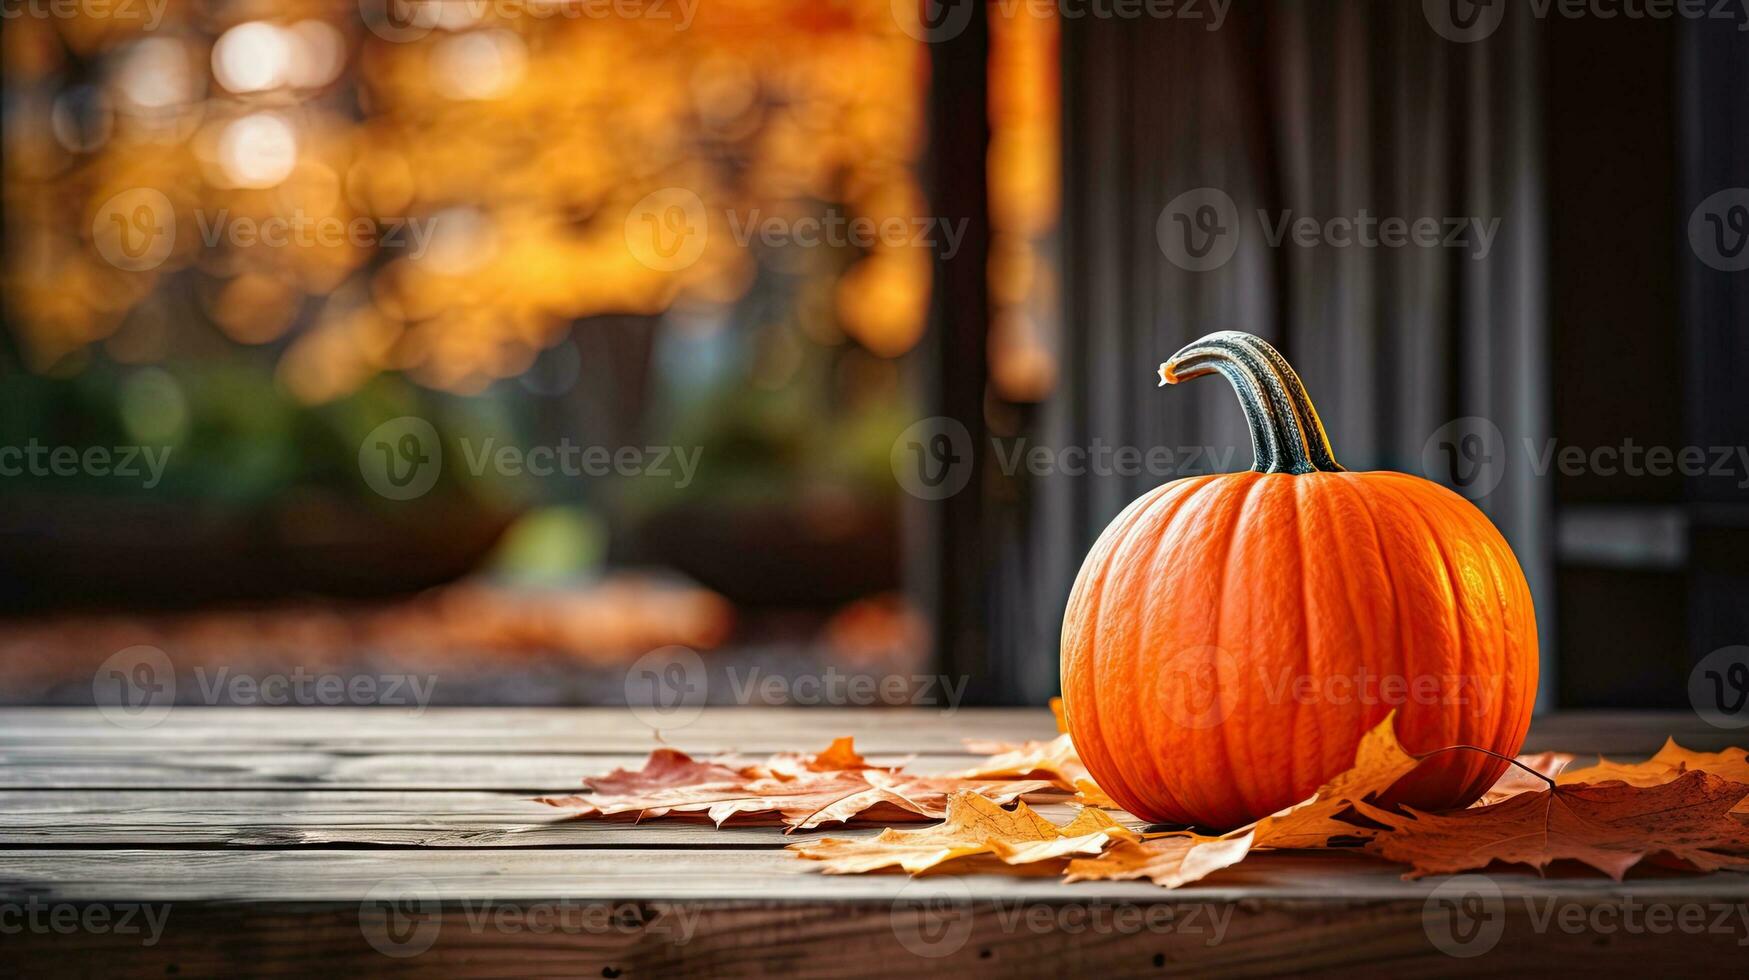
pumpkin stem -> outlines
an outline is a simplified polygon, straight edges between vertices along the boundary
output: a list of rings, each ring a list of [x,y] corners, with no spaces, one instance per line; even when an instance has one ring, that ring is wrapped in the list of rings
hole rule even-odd
[[[1219,331],[1187,345],[1160,367],[1161,384],[1174,383],[1218,372],[1233,386],[1251,429],[1255,459],[1253,471],[1269,473],[1341,472],[1343,468],[1335,460],[1323,425],[1298,375],[1279,352],[1258,337],[1238,331]]]

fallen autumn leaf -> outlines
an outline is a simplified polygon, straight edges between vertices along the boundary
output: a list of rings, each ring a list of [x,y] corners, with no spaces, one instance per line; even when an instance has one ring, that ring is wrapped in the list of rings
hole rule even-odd
[[[1618,763],[1602,758],[1597,765],[1559,774],[1557,782],[1563,785],[1620,781],[1641,787],[1648,787],[1672,781],[1688,771],[1704,771],[1735,782],[1749,784],[1749,760],[1744,749],[1733,748],[1713,753],[1697,752],[1683,748],[1672,739],[1667,739],[1665,745],[1648,760],[1638,763]]]
[[[990,853],[1010,865],[1028,864],[1078,854],[1097,854],[1112,840],[1136,840],[1139,836],[1097,809],[1085,809],[1061,828],[1022,803],[1009,811],[979,794],[961,791],[949,797],[945,822],[930,828],[908,831],[887,829],[874,839],[848,840],[829,838],[816,842],[789,845],[801,857],[822,862],[822,871],[834,874],[862,873],[898,865],[913,875],[957,858]]]
[[[944,818],[949,794],[963,790],[1000,803],[1012,802],[1022,794],[1050,788],[1050,781],[919,776],[868,765],[845,737],[818,754],[780,753],[755,763],[729,756],[700,761],[670,747],[654,750],[641,770],[616,770],[604,776],[585,778],[584,785],[591,795],[540,798],[540,802],[571,811],[573,819],[627,816],[638,819],[675,815],[707,819],[720,826],[726,822],[779,822],[796,830],[859,819],[887,822]]]
[[[1647,857],[1664,854],[1698,870],[1749,870],[1749,825],[1731,815],[1732,809],[1749,795],[1749,785],[1701,771],[1690,771],[1672,781],[1644,788],[1623,782],[1556,786],[1540,792],[1520,794],[1493,806],[1436,814],[1411,811],[1396,813],[1365,803],[1356,804],[1364,815],[1388,828],[1372,837],[1370,851],[1411,866],[1410,877],[1479,869],[1495,861],[1528,865],[1540,870],[1558,859],[1573,859],[1617,878]]]

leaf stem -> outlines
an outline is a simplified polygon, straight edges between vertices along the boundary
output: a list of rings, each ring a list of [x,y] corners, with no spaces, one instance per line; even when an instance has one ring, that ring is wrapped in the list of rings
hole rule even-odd
[[[1420,762],[1440,753],[1457,750],[1469,750],[1483,753],[1523,769],[1547,784],[1551,791],[1558,788],[1556,781],[1552,778],[1526,765],[1515,758],[1478,746],[1467,744],[1458,744],[1431,751],[1414,757]]]

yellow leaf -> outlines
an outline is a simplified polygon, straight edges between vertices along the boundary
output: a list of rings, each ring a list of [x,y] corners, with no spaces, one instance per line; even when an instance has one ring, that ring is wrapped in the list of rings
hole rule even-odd
[[[1356,800],[1385,790],[1415,767],[1420,761],[1401,746],[1394,732],[1394,711],[1362,738],[1357,747],[1354,766],[1332,779],[1318,790],[1315,799],[1323,801]]]
[[[1196,881],[1214,871],[1240,862],[1251,849],[1324,847],[1332,837],[1366,837],[1371,832],[1335,817],[1358,801],[1385,790],[1415,767],[1418,761],[1401,746],[1394,733],[1394,713],[1365,735],[1357,747],[1354,765],[1325,784],[1313,797],[1247,826],[1218,837],[1181,833],[1139,842],[1120,840],[1098,858],[1071,861],[1067,880],[1124,880],[1144,878],[1169,889]]]
[[[831,838],[789,846],[803,858],[820,861],[826,874],[862,873],[897,866],[915,874],[957,858],[991,853],[1009,865],[1025,864],[1075,854],[1096,854],[1112,840],[1135,840],[1137,835],[1098,810],[1084,810],[1068,824],[1060,828],[1020,802],[1011,812],[976,793],[955,793],[948,799],[945,821],[939,825],[912,831],[885,829],[874,839],[850,840]]]
[[[1182,834],[1140,842],[1123,840],[1116,843],[1100,857],[1071,861],[1065,879],[1069,882],[1088,880],[1129,880],[1143,878],[1163,887],[1174,888],[1197,881],[1214,871],[1236,864],[1245,857],[1252,845],[1251,833],[1246,832],[1234,837],[1210,837]]]
[[[1091,779],[1080,761],[1068,734],[1063,734],[1047,742],[1027,742],[1020,745],[1000,745],[992,747],[1004,750],[992,755],[977,766],[951,774],[954,778],[971,779],[1004,779],[1047,778],[1064,790],[1075,790],[1077,781]]]
[[[1100,788],[1089,779],[1075,779],[1076,796],[1070,801],[1083,806],[1117,810],[1123,810],[1122,806],[1114,801]]]
[[[1419,760],[1404,749],[1394,734],[1394,712],[1364,736],[1357,747],[1354,765],[1325,784],[1309,799],[1231,833],[1227,837],[1252,832],[1255,846],[1262,848],[1304,848],[1325,846],[1331,837],[1369,837],[1367,829],[1335,819],[1356,801],[1382,792],[1416,767]]]
[[[1099,809],[1082,809],[1070,823],[1059,829],[1054,839],[1028,842],[996,841],[991,851],[1005,862],[1012,865],[1027,864],[1077,854],[1097,854],[1109,843],[1116,840],[1138,840],[1138,835],[1122,825]]]
[[[1647,761],[1636,763],[1623,763],[1602,759],[1596,765],[1563,773],[1556,779],[1560,785],[1591,784],[1619,781],[1640,787],[1650,787],[1670,782],[1690,771],[1704,771],[1734,782],[1749,784],[1749,761],[1743,748],[1730,748],[1712,754],[1682,748],[1670,737],[1658,752]]]

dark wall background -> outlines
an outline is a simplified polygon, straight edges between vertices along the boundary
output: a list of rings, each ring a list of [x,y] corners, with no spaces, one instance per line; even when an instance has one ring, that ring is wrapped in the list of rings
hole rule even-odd
[[[1669,22],[1623,23],[1593,19],[1551,21],[1543,29],[1547,65],[1548,132],[1550,227],[1549,241],[1552,428],[1559,441],[1581,446],[1612,445],[1629,438],[1643,445],[1680,445],[1684,440],[1686,336],[1680,299],[1679,150],[1677,27]],[[1561,613],[1562,704],[1674,705],[1683,701],[1690,650],[1684,641],[1688,579],[1675,540],[1602,561],[1570,530],[1558,559],[1555,600]],[[1673,535],[1684,491],[1682,476],[1556,472],[1553,476],[1557,519],[1590,514],[1597,525],[1588,536],[1630,540],[1638,533]]]
[[[1748,367],[1743,274],[1709,268],[1688,245],[1689,216],[1699,203],[1720,188],[1744,185],[1749,170],[1740,133],[1749,110],[1749,48],[1733,21],[1623,21],[1554,19],[1545,26],[1549,125],[1551,387],[1554,431],[1563,444],[1693,446],[1709,453],[1745,444],[1749,399],[1741,381]],[[1749,576],[1745,576],[1745,492],[1732,477],[1587,472],[1554,474],[1558,536],[1556,600],[1560,611],[1561,704],[1671,707],[1686,704],[1688,671],[1699,657],[1749,636]]]
[[[1713,191],[1749,181],[1749,43],[1733,21],[1541,19],[1517,4],[1486,40],[1457,44],[1431,30],[1419,3],[1278,3],[1235,8],[1221,32],[1176,20],[1064,22],[1063,385],[1026,417],[1028,435],[1048,445],[1249,445],[1221,385],[1155,393],[1151,369],[1180,344],[1215,329],[1249,329],[1280,345],[1304,375],[1345,465],[1406,470],[1445,480],[1426,452],[1459,420],[1481,417],[1497,427],[1504,461],[1476,500],[1513,542],[1537,596],[1544,650],[1544,707],[1686,707],[1689,669],[1712,649],[1749,639],[1749,495],[1731,479],[1533,470],[1531,448],[1749,445],[1749,275],[1706,268],[1688,242],[1689,213]],[[1032,701],[1054,691],[1061,606],[1084,550],[1121,507],[1160,478],[1018,478],[985,489],[979,527],[996,545],[983,560],[984,623],[994,628],[996,699]],[[1239,211],[1500,217],[1498,240],[1485,260],[1425,249],[1273,248],[1247,237],[1219,269],[1190,272],[1166,260],[1154,223],[1177,194],[1212,185],[1231,197]]]

